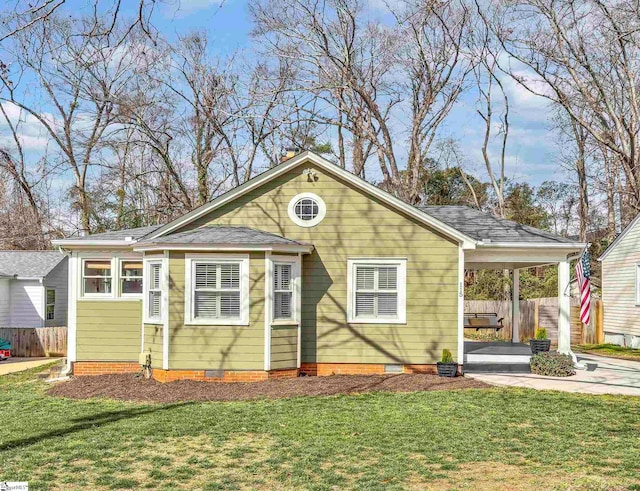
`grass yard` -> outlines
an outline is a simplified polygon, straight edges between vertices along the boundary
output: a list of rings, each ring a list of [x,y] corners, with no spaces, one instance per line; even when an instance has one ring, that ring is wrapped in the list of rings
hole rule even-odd
[[[583,345],[578,345],[573,347],[574,351],[579,352],[605,356],[636,361],[640,361],[640,349],[635,349],[612,344],[585,344]]]
[[[130,403],[105,400],[71,400],[46,396],[47,385],[35,379],[35,371],[0,377],[0,401],[2,425],[0,436],[0,481],[30,481],[30,489],[204,489],[306,489],[329,490],[356,489],[485,489],[640,490],[640,398],[578,395],[513,389],[472,389],[456,391],[389,393],[235,402],[211,402],[159,404]]]

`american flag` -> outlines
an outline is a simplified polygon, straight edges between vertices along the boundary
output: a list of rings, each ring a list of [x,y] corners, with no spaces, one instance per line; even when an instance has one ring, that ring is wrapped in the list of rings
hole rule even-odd
[[[580,299],[580,319],[585,325],[590,323],[590,298],[591,294],[590,283],[591,270],[590,263],[590,256],[588,250],[586,249],[576,263],[575,270],[579,289]]]

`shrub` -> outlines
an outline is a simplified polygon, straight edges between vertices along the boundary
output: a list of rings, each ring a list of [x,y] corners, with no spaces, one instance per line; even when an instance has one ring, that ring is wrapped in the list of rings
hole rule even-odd
[[[547,332],[545,328],[540,328],[536,330],[535,337],[536,340],[544,340],[548,339],[547,334]]]
[[[561,377],[565,377],[575,375],[572,358],[568,355],[561,354],[553,351],[551,352],[541,352],[536,354],[531,357],[530,364],[531,372],[535,374],[548,376]]]
[[[453,358],[451,351],[447,349],[444,349],[442,353],[442,363],[451,363],[454,361]]]

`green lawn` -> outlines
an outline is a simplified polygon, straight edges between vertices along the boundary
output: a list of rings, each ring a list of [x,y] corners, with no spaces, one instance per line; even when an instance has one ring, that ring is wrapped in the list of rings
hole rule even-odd
[[[306,489],[329,490],[356,489],[583,489],[587,490],[640,489],[640,397],[587,396],[513,389],[499,389],[399,394],[389,393],[250,402],[147,405],[103,400],[73,401],[45,396],[46,386],[33,373],[0,377],[0,402],[2,425],[0,436],[0,481],[30,481],[30,489]]]
[[[613,344],[585,344],[573,347],[575,352],[589,353],[599,355],[631,360],[640,361],[640,349],[634,349]]]

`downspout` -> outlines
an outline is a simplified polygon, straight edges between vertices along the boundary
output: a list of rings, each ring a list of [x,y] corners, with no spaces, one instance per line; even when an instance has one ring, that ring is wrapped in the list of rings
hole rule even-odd
[[[66,364],[60,373],[60,377],[49,380],[51,382],[66,380],[72,372],[72,363],[71,358],[69,355],[69,333],[71,329],[70,322],[72,312],[75,317],[76,287],[76,282],[72,280],[75,273],[72,261],[72,254],[71,250],[65,251],[61,245],[57,249],[68,258],[67,299],[67,349]],[[75,343],[75,336],[73,336],[74,341]]]

